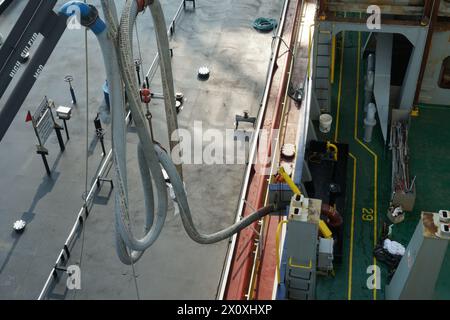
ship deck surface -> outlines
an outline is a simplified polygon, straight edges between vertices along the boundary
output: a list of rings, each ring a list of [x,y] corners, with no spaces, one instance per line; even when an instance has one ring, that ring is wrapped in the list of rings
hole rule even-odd
[[[70,30],[64,34],[37,82],[0,145],[0,299],[33,299],[37,298],[74,223],[78,212],[83,203],[82,196],[85,186],[86,115],[84,30]],[[257,114],[264,88],[271,50],[272,33],[257,33],[251,26],[254,19],[261,16],[278,19],[282,6],[282,1],[197,1],[195,10],[191,10],[191,2],[187,2],[188,10],[182,13],[171,42],[174,54],[173,65],[176,90],[184,93],[187,100],[179,117],[179,126],[191,132],[195,121],[202,121],[203,131],[210,129],[234,129],[234,116],[248,109],[251,115]],[[141,299],[215,299],[228,245],[227,240],[211,245],[199,245],[188,237],[178,216],[171,209],[160,237],[135,266],[137,282]],[[114,234],[114,196],[106,182],[97,194],[83,232],[78,235],[68,263],[81,265],[82,290],[68,291],[65,286],[66,276],[62,274],[60,283],[52,290],[48,298],[55,299],[136,299],[137,295],[131,267],[122,264],[115,253]],[[184,165],[184,176],[191,208],[198,228],[205,233],[211,233],[231,224],[235,219],[240,190],[244,176],[244,164],[226,165]],[[56,138],[53,134],[47,143],[52,179],[46,176],[42,161],[35,152],[36,139],[31,124],[24,122],[27,110],[35,111],[45,94],[58,105],[71,104],[69,90],[63,79],[66,74],[73,75],[78,104],[74,107],[72,119],[68,121],[70,137],[64,153],[60,153]],[[93,34],[88,32],[89,61],[89,116],[88,158],[89,186],[101,162],[101,148],[95,137],[93,121],[98,111],[107,131],[105,142],[108,151],[111,146],[109,120],[103,99],[102,85],[106,78],[98,44]],[[137,137],[132,125],[128,134],[128,169],[132,216],[136,225],[142,224],[143,198],[138,174],[136,153]],[[144,70],[148,69],[157,50],[151,18],[148,11],[137,19]],[[167,147],[168,141],[162,102],[155,99],[151,106],[155,138]],[[16,1],[0,18],[0,32],[6,36],[24,7],[26,1]],[[180,2],[162,0],[167,23],[173,18]],[[205,64],[211,71],[210,79],[205,82],[197,81],[197,69]],[[12,231],[12,224],[19,219],[27,220],[26,230],[20,236]],[[159,70],[151,85],[153,92],[161,92]],[[100,8],[100,0],[88,1]],[[119,12],[124,1],[117,1]],[[65,2],[59,0],[56,9]],[[139,52],[135,43],[136,59]],[[141,228],[135,228],[138,235]]]
[[[385,147],[380,127],[375,127],[372,142],[368,144],[362,142],[364,132],[362,103],[364,96],[364,87],[363,76],[365,72],[363,64],[358,72],[357,64],[361,46],[367,34],[361,33],[361,42],[357,32],[346,32],[342,63],[341,64],[342,45],[336,50],[336,60],[335,81],[333,88],[332,112],[334,121],[331,132],[320,137],[331,141],[337,136],[337,141],[350,144],[350,153],[354,156],[349,159],[346,209],[344,213],[345,228],[344,251],[345,255],[342,264],[336,267],[334,278],[320,278],[317,287],[317,299],[384,299],[384,289],[388,281],[388,268],[382,263],[373,259],[372,250],[381,233],[383,222],[390,223],[386,215],[391,193],[391,152]],[[417,225],[422,210],[436,212],[450,207],[449,187],[450,171],[449,161],[450,131],[442,126],[443,120],[450,116],[450,106],[431,106],[421,105],[419,117],[412,117],[409,137],[411,174],[417,176],[416,183],[417,194],[414,211],[406,214],[405,220],[392,228],[392,238],[406,247]],[[435,291],[435,299],[450,299],[450,277],[447,271],[450,267],[450,248],[449,246],[441,271]],[[375,264],[381,267],[381,290],[371,290],[367,288],[367,280],[370,275],[367,271],[368,267]],[[363,219],[363,213],[371,213],[374,219]],[[340,96],[339,109],[339,118],[337,118],[338,98]],[[355,186],[354,207],[353,206],[353,186]],[[357,115],[357,129],[355,132],[355,119]],[[377,187],[375,187],[375,174],[377,178]],[[339,123],[337,132],[335,123]],[[353,173],[355,167],[356,179]]]

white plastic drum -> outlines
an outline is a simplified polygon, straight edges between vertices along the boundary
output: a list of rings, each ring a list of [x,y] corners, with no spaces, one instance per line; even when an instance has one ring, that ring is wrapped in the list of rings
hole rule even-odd
[[[322,133],[326,133],[330,132],[333,118],[332,117],[330,114],[322,114],[321,116],[320,114],[319,120],[320,124],[319,129]]]

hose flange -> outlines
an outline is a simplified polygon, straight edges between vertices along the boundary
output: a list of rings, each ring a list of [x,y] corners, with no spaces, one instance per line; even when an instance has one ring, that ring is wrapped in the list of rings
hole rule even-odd
[[[88,4],[88,5],[90,9],[86,15],[81,15],[81,25],[89,28],[95,23],[99,16],[99,15],[98,11],[96,7],[90,4]]]
[[[152,0],[136,0],[138,8],[138,12],[141,12],[145,10],[145,6],[146,7],[150,5],[153,4],[154,1]]]

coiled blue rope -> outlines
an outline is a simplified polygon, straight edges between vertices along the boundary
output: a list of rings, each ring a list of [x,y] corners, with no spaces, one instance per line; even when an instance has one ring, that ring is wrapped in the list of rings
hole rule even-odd
[[[274,19],[259,17],[253,23],[253,27],[257,30],[263,32],[267,32],[271,31],[276,28],[278,24],[276,20]]]

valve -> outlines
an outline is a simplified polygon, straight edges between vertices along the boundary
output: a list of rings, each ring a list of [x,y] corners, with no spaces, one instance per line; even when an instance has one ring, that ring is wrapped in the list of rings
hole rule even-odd
[[[140,91],[141,101],[146,104],[148,105],[150,103],[151,99],[151,93],[150,89],[146,88],[142,88]]]

